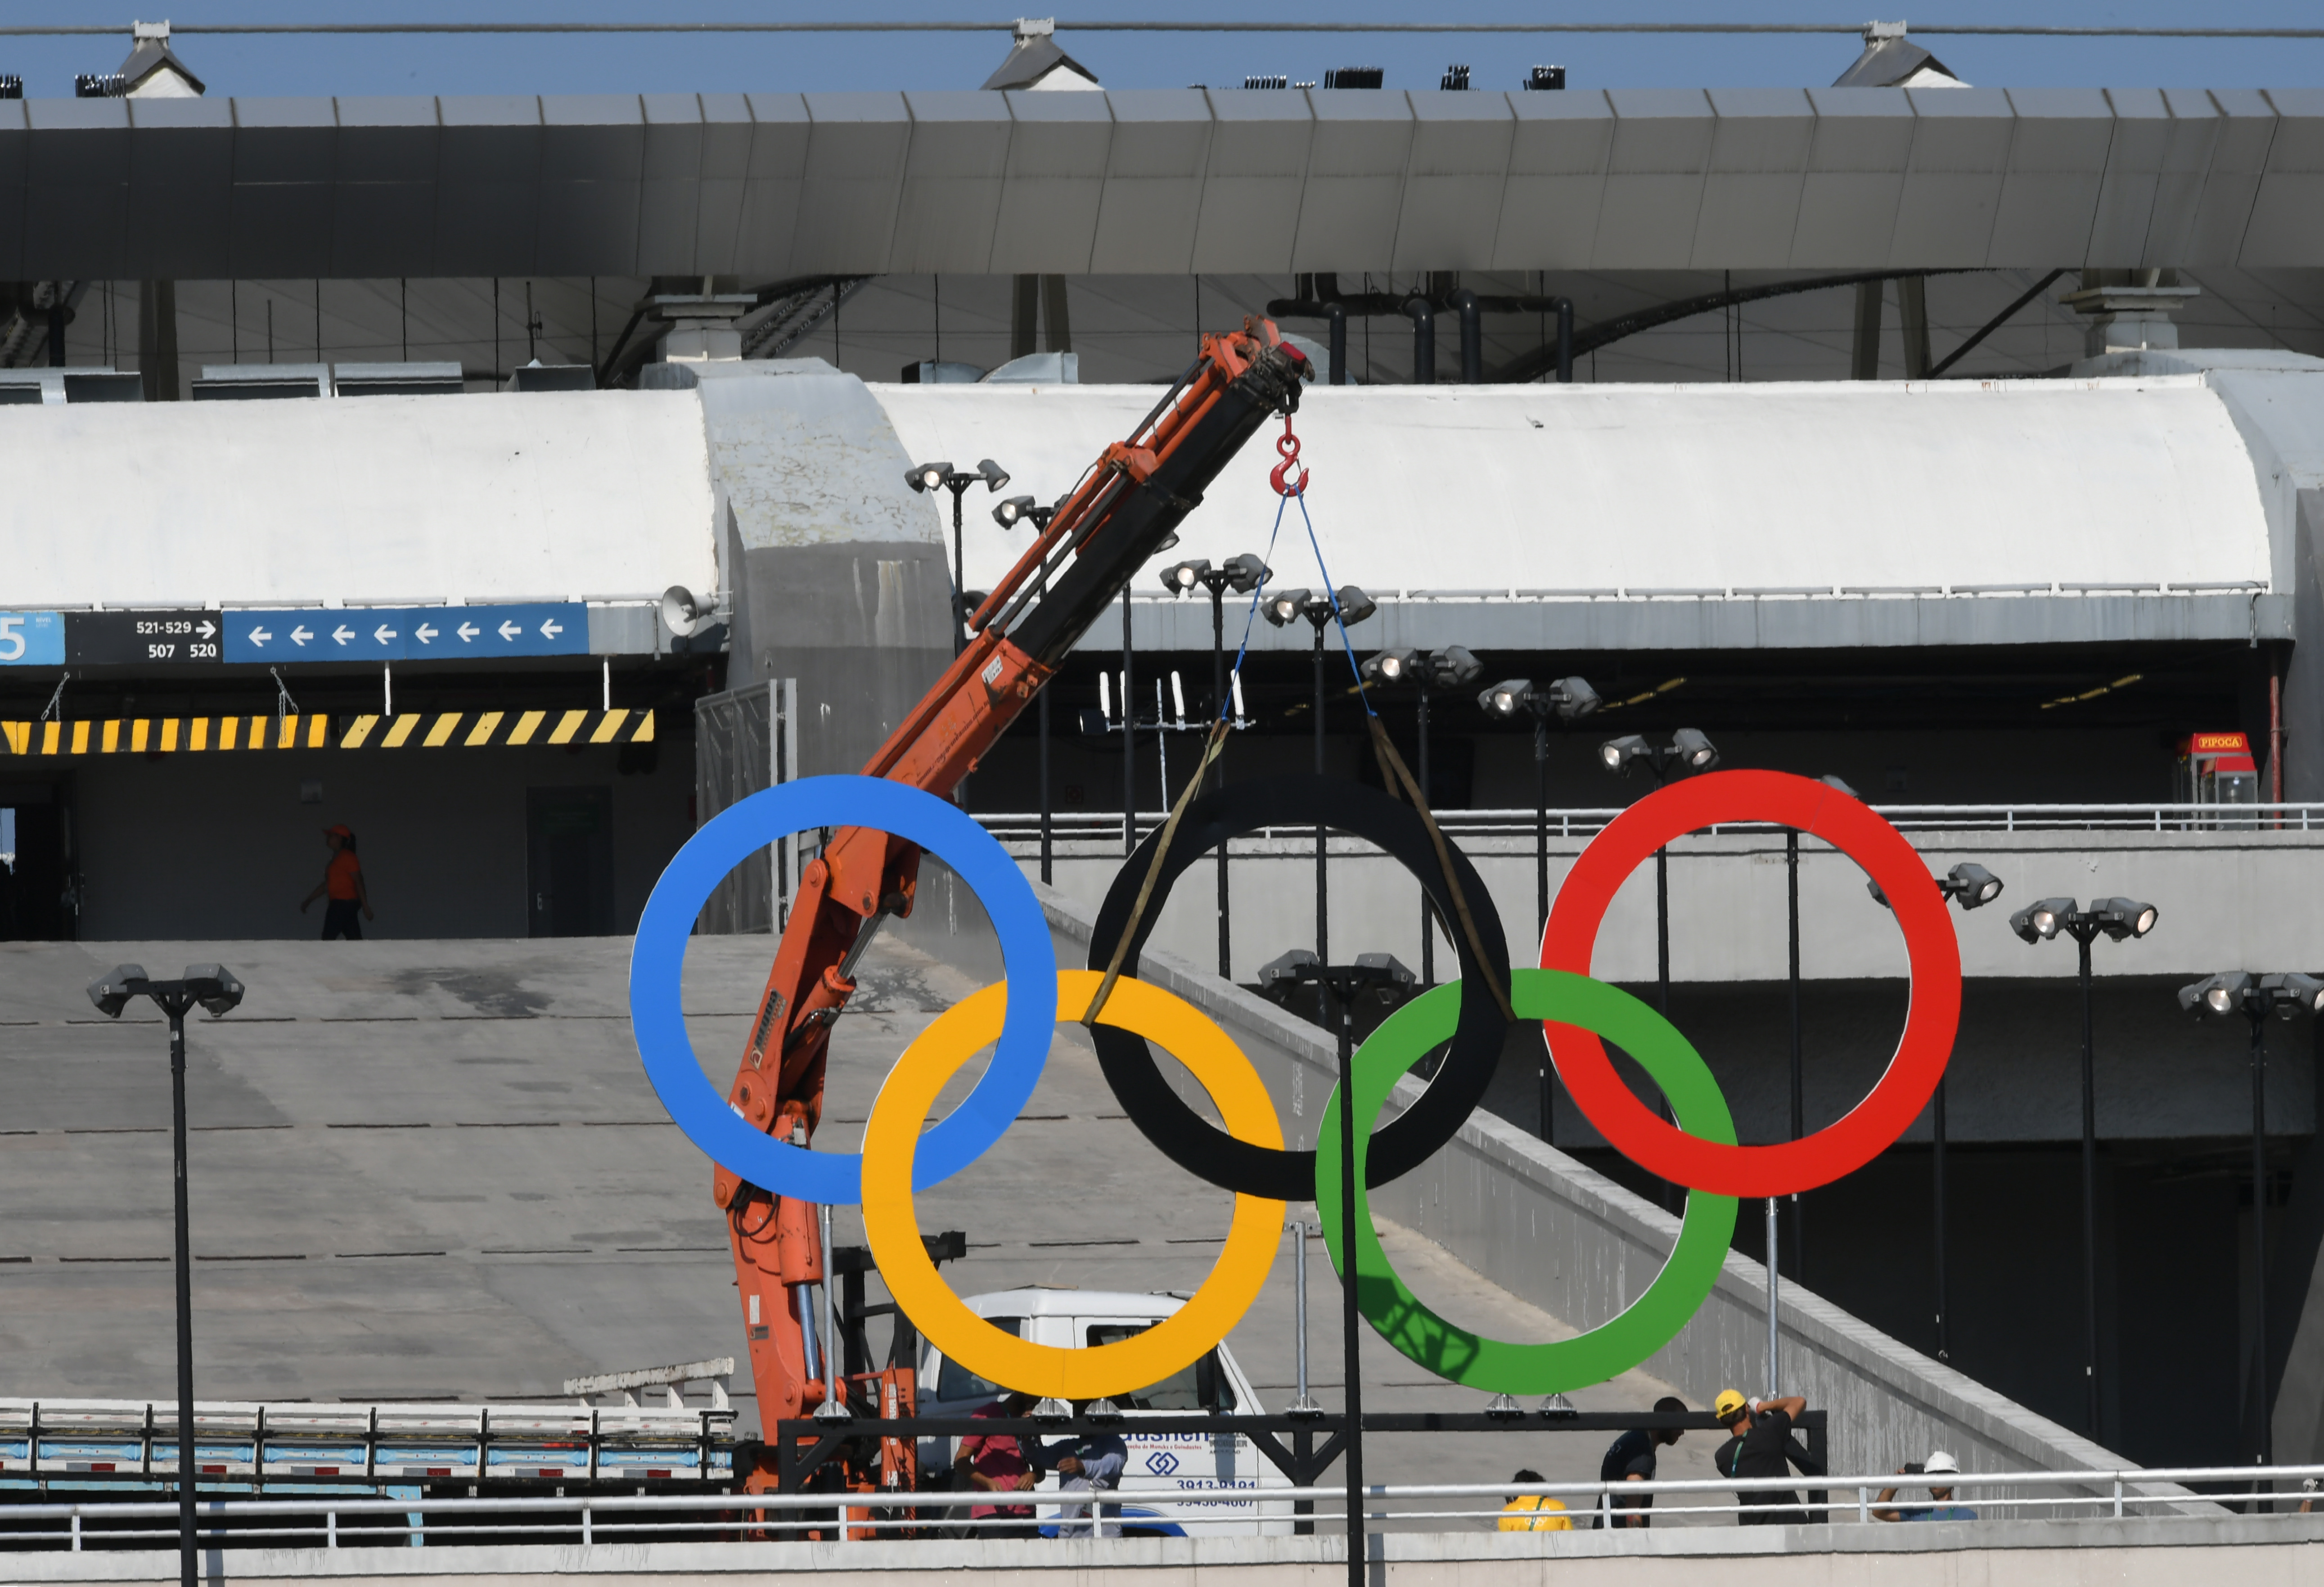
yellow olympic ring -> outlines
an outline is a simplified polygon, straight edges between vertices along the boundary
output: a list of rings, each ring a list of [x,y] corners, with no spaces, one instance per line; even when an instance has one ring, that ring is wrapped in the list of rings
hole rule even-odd
[[[862,1213],[868,1243],[896,1304],[945,1356],[988,1379],[1026,1392],[1078,1400],[1124,1393],[1158,1382],[1200,1358],[1239,1322],[1265,1285],[1280,1237],[1285,1203],[1239,1194],[1225,1246],[1206,1281],[1177,1312],[1135,1337],[1102,1346],[1074,1348],[1040,1344],[1008,1334],[970,1311],[939,1275],[923,1246],[910,1189],[914,1154],[926,1120],[941,1089],[973,1055],[998,1038],[1006,1008],[1006,983],[983,988],[942,1014],[906,1049],[889,1074],[870,1112],[862,1143]],[[1274,1149],[1283,1144],[1277,1111],[1250,1060],[1218,1026],[1193,1006],[1158,987],[1125,977],[1117,983],[1100,1020],[1158,1042],[1203,1084],[1233,1138]],[[1095,971],[1058,972],[1058,1021],[1078,1020],[1103,977]]]

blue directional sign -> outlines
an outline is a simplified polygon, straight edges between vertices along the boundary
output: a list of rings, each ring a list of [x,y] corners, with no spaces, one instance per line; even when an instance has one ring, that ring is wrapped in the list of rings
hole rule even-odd
[[[53,611],[0,612],[0,665],[61,665],[65,658],[65,626],[61,614]]]
[[[430,607],[239,610],[225,614],[226,662],[330,660],[386,661],[433,660],[472,660],[588,654],[587,607],[576,602]]]

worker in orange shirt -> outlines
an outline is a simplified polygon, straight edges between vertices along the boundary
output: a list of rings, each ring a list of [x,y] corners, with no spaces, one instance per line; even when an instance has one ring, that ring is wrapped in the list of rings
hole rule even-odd
[[[351,829],[342,823],[325,829],[326,843],[331,853],[322,881],[300,902],[301,914],[318,898],[327,900],[321,939],[362,940],[363,933],[357,916],[358,908],[364,919],[376,918],[368,900],[367,886],[356,852],[356,839]]]

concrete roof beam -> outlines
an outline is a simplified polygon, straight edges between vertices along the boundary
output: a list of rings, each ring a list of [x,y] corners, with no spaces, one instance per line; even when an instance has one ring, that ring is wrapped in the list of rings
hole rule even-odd
[[[2172,268],[2190,261],[2197,214],[2221,134],[2222,124],[2218,107],[2209,95],[2198,90],[2163,89],[2159,94],[2171,119],[2169,136],[2158,171],[2153,208],[2140,263],[2142,268]],[[2116,91],[2113,96],[2118,105],[2126,96]]]
[[[440,131],[435,100],[396,97],[355,97],[337,100],[331,274],[347,276],[432,275]]]
[[[1600,205],[1592,261],[1598,269],[1658,269],[1692,257],[1717,122],[1708,93],[1699,89],[1627,89],[1609,91],[1609,102],[1617,121],[1608,162],[1609,183]]]
[[[445,97],[438,101],[441,119],[436,191],[437,218],[432,273],[443,276],[520,275],[537,269],[543,178],[542,104],[538,98],[516,96]]]
[[[229,273],[235,126],[231,101],[198,98],[127,99],[133,126],[141,134],[129,141],[127,262],[138,279],[217,278]]]
[[[706,160],[703,273],[740,273],[748,278],[771,279],[818,268],[800,263],[801,218],[813,126],[804,97],[794,93],[746,96],[705,96]],[[739,181],[742,198],[732,244],[732,263],[714,269],[724,236],[712,229],[710,215],[725,198],[730,169]]]
[[[1998,89],[1933,88],[1904,91],[1915,116],[1913,145],[1906,167],[1903,194],[1886,265],[1895,268],[1983,266],[1992,262],[1992,244],[2015,128],[2007,94]]]
[[[1441,91],[1406,96],[1414,115],[1413,134],[1395,232],[1394,270],[1491,268],[1516,128],[1508,94]]]
[[[1014,118],[989,268],[993,272],[1090,273],[1115,131],[1106,95],[1082,92],[1013,91],[1000,96]]]
[[[1886,265],[1891,254],[1915,128],[1913,108],[1902,92],[1865,88],[1814,88],[1807,94],[1817,116],[1808,152],[1790,262],[1793,268],[1873,269]]]
[[[913,123],[895,208],[892,239],[882,269],[907,273],[927,273],[966,263],[977,274],[989,268],[1001,213],[1013,126],[1005,95],[966,90],[908,94],[904,97]],[[864,199],[871,205],[875,188],[867,184]]]
[[[241,278],[257,274],[242,261],[287,266],[286,275],[312,278],[332,273],[332,223],[337,122],[337,107],[327,97],[234,100],[234,130],[231,141],[227,277]]]
[[[1987,258],[2015,262],[2033,258],[2079,260],[2089,257],[2096,213],[2116,127],[2116,118],[2103,91],[2093,88],[2010,89],[2006,95],[2014,114],[2014,129]]]
[[[1313,101],[1314,135],[1295,242],[1286,267],[1295,271],[1359,269],[1397,260],[1397,223],[1413,148],[1416,124],[1410,97],[1401,91],[1338,92]],[[1423,252],[1439,253],[1423,240]]]
[[[1494,269],[1586,269],[1591,265],[1616,125],[1614,114],[1603,90],[1516,94],[1510,100],[1514,119],[1511,157],[1497,231]]]
[[[690,94],[641,95],[638,168],[639,200],[635,272],[645,276],[726,273],[726,270],[703,268],[703,190],[710,136],[700,96]],[[740,167],[747,159],[747,135],[728,141],[741,146],[734,180],[727,190],[730,213],[740,195]],[[732,231],[727,228],[724,257],[732,261]],[[747,129],[747,106],[741,106]]]
[[[2266,96],[2255,88],[2209,91],[2219,118],[2211,157],[2189,233],[2188,263],[2244,262],[2245,245],[2278,118]]]
[[[1803,198],[1803,184],[1817,122],[1804,90],[1783,88],[1716,89],[1709,95],[1717,118],[1691,263],[1697,268],[1784,268],[1789,262]]]
[[[1094,273],[1178,273],[1190,271],[1203,208],[1205,180],[1212,155],[1213,120],[1208,101],[1200,90],[1130,90],[1108,94],[1113,117],[1107,152],[1108,163],[1093,233],[1090,269]]]
[[[41,255],[47,268],[34,272],[45,278],[114,275],[125,252],[129,144],[128,100],[92,99],[25,101],[30,133],[25,173],[24,222],[27,235],[49,240]]]
[[[1190,268],[1203,273],[1289,269],[1300,229],[1301,210],[1315,125],[1305,95],[1268,90],[1212,90],[1206,95],[1214,123]]]
[[[2324,89],[2271,90],[2266,96],[2280,115],[2253,205],[2251,225],[2245,237],[2241,263],[2246,268],[2312,266],[2324,242]]]
[[[789,273],[878,273],[889,268],[912,139],[912,125],[906,98],[901,93],[826,93],[804,96],[810,129]]]
[[[637,96],[545,97],[541,101],[539,247],[540,257],[573,260],[587,274],[628,274],[638,271],[645,132],[643,108]]]

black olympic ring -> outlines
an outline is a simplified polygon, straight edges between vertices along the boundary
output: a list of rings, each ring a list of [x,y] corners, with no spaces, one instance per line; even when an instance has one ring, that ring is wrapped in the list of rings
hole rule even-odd
[[[1186,807],[1124,965],[1132,971],[1175,881],[1197,858],[1224,841],[1261,828],[1321,826],[1369,841],[1401,863],[1419,882],[1447,922],[1458,921],[1426,827],[1416,811],[1350,780],[1310,775],[1267,779],[1234,784],[1198,798]],[[1104,1076],[1129,1117],[1163,1154],[1195,1176],[1230,1191],[1294,1203],[1313,1198],[1315,1182],[1314,1152],[1263,1148],[1235,1140],[1204,1120],[1170,1087],[1142,1037],[1101,1023],[1090,1029]],[[1508,1025],[1495,1000],[1482,993],[1486,972],[1457,926],[1453,932],[1465,991],[1445,1059],[1420,1099],[1373,1137],[1367,1157],[1367,1186],[1381,1186],[1419,1165],[1453,1137],[1481,1100],[1498,1068]],[[1095,921],[1089,965],[1102,971],[1111,962],[1162,834],[1158,827],[1120,870]],[[1446,846],[1491,973],[1507,985],[1508,963],[1503,927],[1484,884],[1465,855],[1448,842]]]

